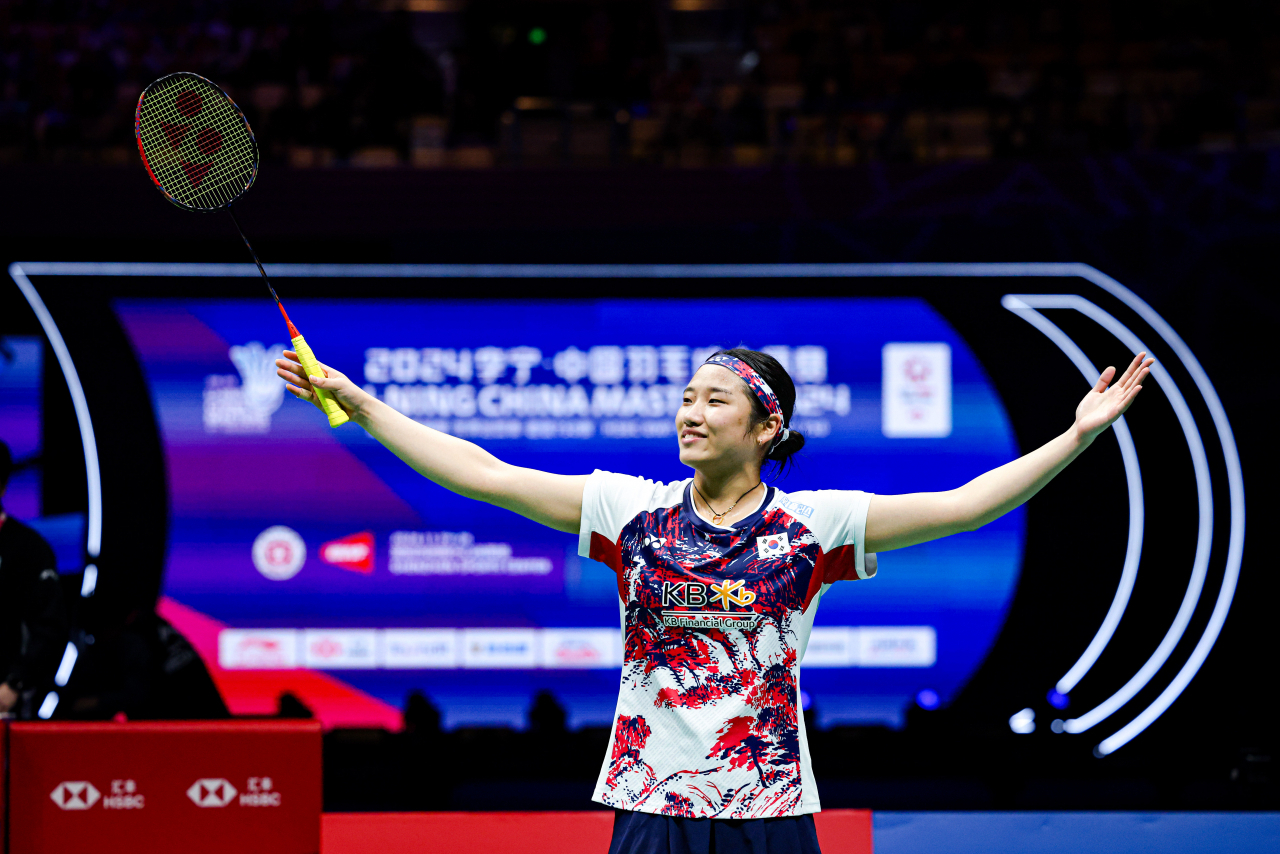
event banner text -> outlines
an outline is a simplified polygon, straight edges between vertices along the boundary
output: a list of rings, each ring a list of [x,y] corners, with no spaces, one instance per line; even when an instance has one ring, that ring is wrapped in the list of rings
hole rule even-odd
[[[717,348],[686,346],[600,346],[581,349],[574,345],[550,354],[534,346],[480,347],[475,349],[371,347],[365,351],[364,389],[401,412],[432,427],[457,435],[516,439],[665,438],[673,433],[672,420],[691,375]],[[790,373],[797,385],[796,415],[809,420],[809,432],[820,435],[831,430],[821,416],[848,414],[851,400],[849,385],[828,383],[827,349],[821,345],[765,347]]]

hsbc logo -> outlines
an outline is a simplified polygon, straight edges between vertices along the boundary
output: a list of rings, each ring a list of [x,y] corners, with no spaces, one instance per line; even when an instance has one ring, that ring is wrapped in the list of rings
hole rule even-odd
[[[101,794],[92,784],[86,781],[63,781],[50,794],[51,799],[63,810],[88,810],[100,799]]]
[[[237,790],[230,782],[222,778],[203,778],[194,782],[186,794],[195,805],[202,808],[221,808],[229,804],[237,796]]]

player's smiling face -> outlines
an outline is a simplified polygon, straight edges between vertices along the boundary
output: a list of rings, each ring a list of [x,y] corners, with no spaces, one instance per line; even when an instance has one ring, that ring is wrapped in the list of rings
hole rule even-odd
[[[751,424],[753,409],[750,393],[741,378],[729,369],[719,365],[704,365],[697,371],[684,392],[682,404],[676,416],[676,425],[681,462],[696,469],[706,466],[737,468],[745,464],[758,465],[759,448]]]

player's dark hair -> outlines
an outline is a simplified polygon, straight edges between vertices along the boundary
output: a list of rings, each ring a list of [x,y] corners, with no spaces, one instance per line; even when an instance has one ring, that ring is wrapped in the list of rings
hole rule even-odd
[[[765,458],[766,463],[771,462],[775,464],[775,474],[785,473],[796,462],[791,458],[805,446],[805,437],[791,425],[796,397],[795,384],[782,364],[774,357],[766,353],[743,348],[722,349],[714,355],[729,355],[746,363],[770,386],[777,398],[782,411],[783,425],[791,429],[786,441],[777,442],[771,447]],[[748,396],[752,403],[752,429],[769,418],[770,414],[758,397],[748,389]]]

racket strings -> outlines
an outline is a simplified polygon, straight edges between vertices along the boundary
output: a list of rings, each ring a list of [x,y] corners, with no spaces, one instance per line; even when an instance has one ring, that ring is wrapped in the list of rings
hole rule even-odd
[[[169,187],[181,201],[205,207],[218,207],[230,201],[243,188],[235,186],[234,179],[251,167],[253,152],[241,119],[219,93],[194,78],[168,80],[152,97],[158,102],[154,115],[170,151],[177,154],[175,173]]]
[[[226,206],[251,184],[256,170],[256,144],[244,118],[219,88],[194,75],[178,74],[157,82],[144,94],[138,110],[138,131],[140,140],[156,181],[166,193],[185,206],[210,210]]]

